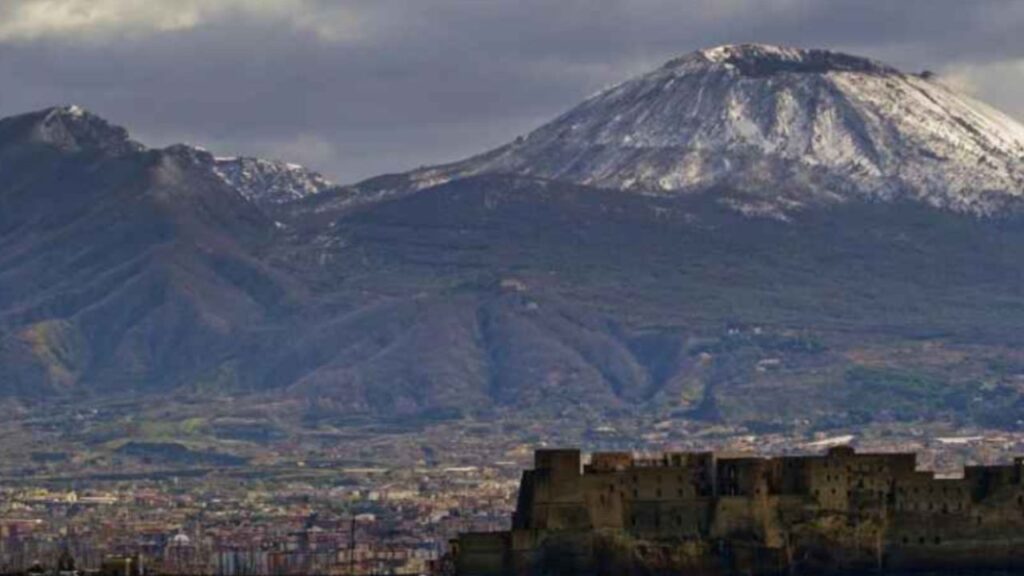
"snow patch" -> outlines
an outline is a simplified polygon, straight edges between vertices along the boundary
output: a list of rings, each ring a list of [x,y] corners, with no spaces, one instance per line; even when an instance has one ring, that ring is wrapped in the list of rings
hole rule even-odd
[[[246,157],[215,157],[214,162],[214,172],[225,182],[233,187],[248,200],[261,204],[280,204],[300,199],[317,194],[334,187],[333,183],[318,173],[306,169],[298,164]]]

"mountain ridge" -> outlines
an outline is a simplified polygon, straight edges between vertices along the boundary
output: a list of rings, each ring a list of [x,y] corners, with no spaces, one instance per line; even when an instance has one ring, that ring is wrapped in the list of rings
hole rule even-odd
[[[320,174],[296,163],[245,156],[222,157],[214,155],[204,148],[184,143],[173,144],[163,148],[150,148],[131,138],[128,130],[105,119],[78,105],[72,105],[50,107],[1,119],[6,126],[6,138],[50,147],[68,153],[85,151],[100,152],[117,156],[154,150],[162,150],[181,156],[189,156],[195,162],[207,165],[218,177],[249,200],[265,207],[318,194],[336,186]],[[4,137],[5,126],[0,123],[0,138]]]

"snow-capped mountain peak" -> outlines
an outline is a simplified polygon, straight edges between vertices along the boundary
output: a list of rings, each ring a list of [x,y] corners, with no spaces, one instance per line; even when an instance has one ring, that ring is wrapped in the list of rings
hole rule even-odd
[[[235,188],[248,199],[259,204],[279,204],[307,197],[334,187],[334,184],[318,173],[307,169],[298,164],[250,157],[214,157],[214,170],[227,183]]]
[[[560,117],[503,148],[457,163],[411,174],[414,188],[472,174],[515,173],[646,193],[674,194],[713,189],[731,195],[728,204],[786,212],[804,205],[861,198],[914,200],[961,212],[989,214],[1024,194],[1024,127],[1011,118],[924,75],[908,74],[873,60],[830,51],[750,44],[721,46],[684,55],[655,70],[600,92]]]
[[[124,128],[110,123],[101,117],[77,105],[69,105],[49,108],[26,116],[30,119],[30,127],[27,136],[28,140],[44,144],[68,151],[85,150],[101,150],[107,153],[116,155],[144,150],[144,146],[130,138],[128,131]]]

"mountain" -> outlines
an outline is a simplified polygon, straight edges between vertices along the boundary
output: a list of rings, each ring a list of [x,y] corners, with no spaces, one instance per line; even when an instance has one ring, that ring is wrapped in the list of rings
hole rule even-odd
[[[277,234],[273,221],[210,170],[211,155],[183,145],[152,151],[130,140],[126,131],[74,106],[46,110],[0,121],[0,359],[0,381],[7,392],[39,399],[65,392],[86,394],[171,388],[207,369],[211,359],[225,353],[235,332],[261,320],[287,304],[289,284],[259,260]]]
[[[801,206],[861,199],[909,199],[974,214],[992,214],[1011,204],[1016,205],[1024,191],[1024,127],[994,109],[947,88],[931,74],[907,74],[875,61],[824,50],[803,50],[760,45],[714,47],[675,59],[658,69],[602,91],[555,120],[501,148],[453,165],[418,171],[409,176],[418,188],[473,174],[513,173],[644,193],[678,194],[718,187],[732,191],[731,205],[750,214],[783,215]]]
[[[138,395],[170,402],[215,396],[283,401],[303,426],[344,427],[358,418],[404,422],[458,418],[552,419],[582,427],[670,418],[777,430],[935,421],[1017,428],[1024,395],[1024,215],[1020,214],[1022,127],[1004,116],[947,88],[929,75],[908,75],[879,63],[833,52],[743,45],[696,52],[599,94],[520,140],[459,162],[337,187],[307,170],[267,160],[220,158],[193,146],[147,149],[121,129],[79,108],[52,109],[0,120],[0,395],[31,405]]]

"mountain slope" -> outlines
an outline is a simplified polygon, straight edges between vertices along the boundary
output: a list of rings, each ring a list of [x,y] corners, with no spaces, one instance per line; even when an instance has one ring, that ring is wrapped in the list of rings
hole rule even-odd
[[[1014,376],[999,372],[1022,342],[1016,325],[1024,319],[1023,267],[1024,223],[1018,218],[982,220],[908,202],[887,204],[854,202],[798,212],[789,223],[749,218],[716,202],[725,189],[676,197],[653,197],[529,178],[490,176],[464,179],[348,213],[312,237],[296,238],[296,244],[318,247],[314,258],[331,293],[359,293],[377,304],[344,314],[293,342],[275,342],[264,357],[291,370],[271,386],[293,385],[303,395],[335,399],[338,411],[372,411],[385,414],[456,409],[471,412],[495,408],[551,417],[565,410],[595,414],[639,410],[651,415],[671,413],[736,422],[848,421],[854,387],[870,385],[912,398],[902,413],[910,419],[965,417],[954,404],[975,392],[976,379],[1009,384]],[[861,357],[885,356],[892,349],[892,359],[868,365],[947,384],[950,395],[921,398],[882,377],[860,381]],[[962,363],[941,371],[914,363],[948,354]],[[999,384],[1008,411],[1021,394]],[[935,349],[920,358],[904,350],[926,342]],[[885,406],[864,400],[863,409],[874,418]],[[977,345],[969,362],[955,350]]]

